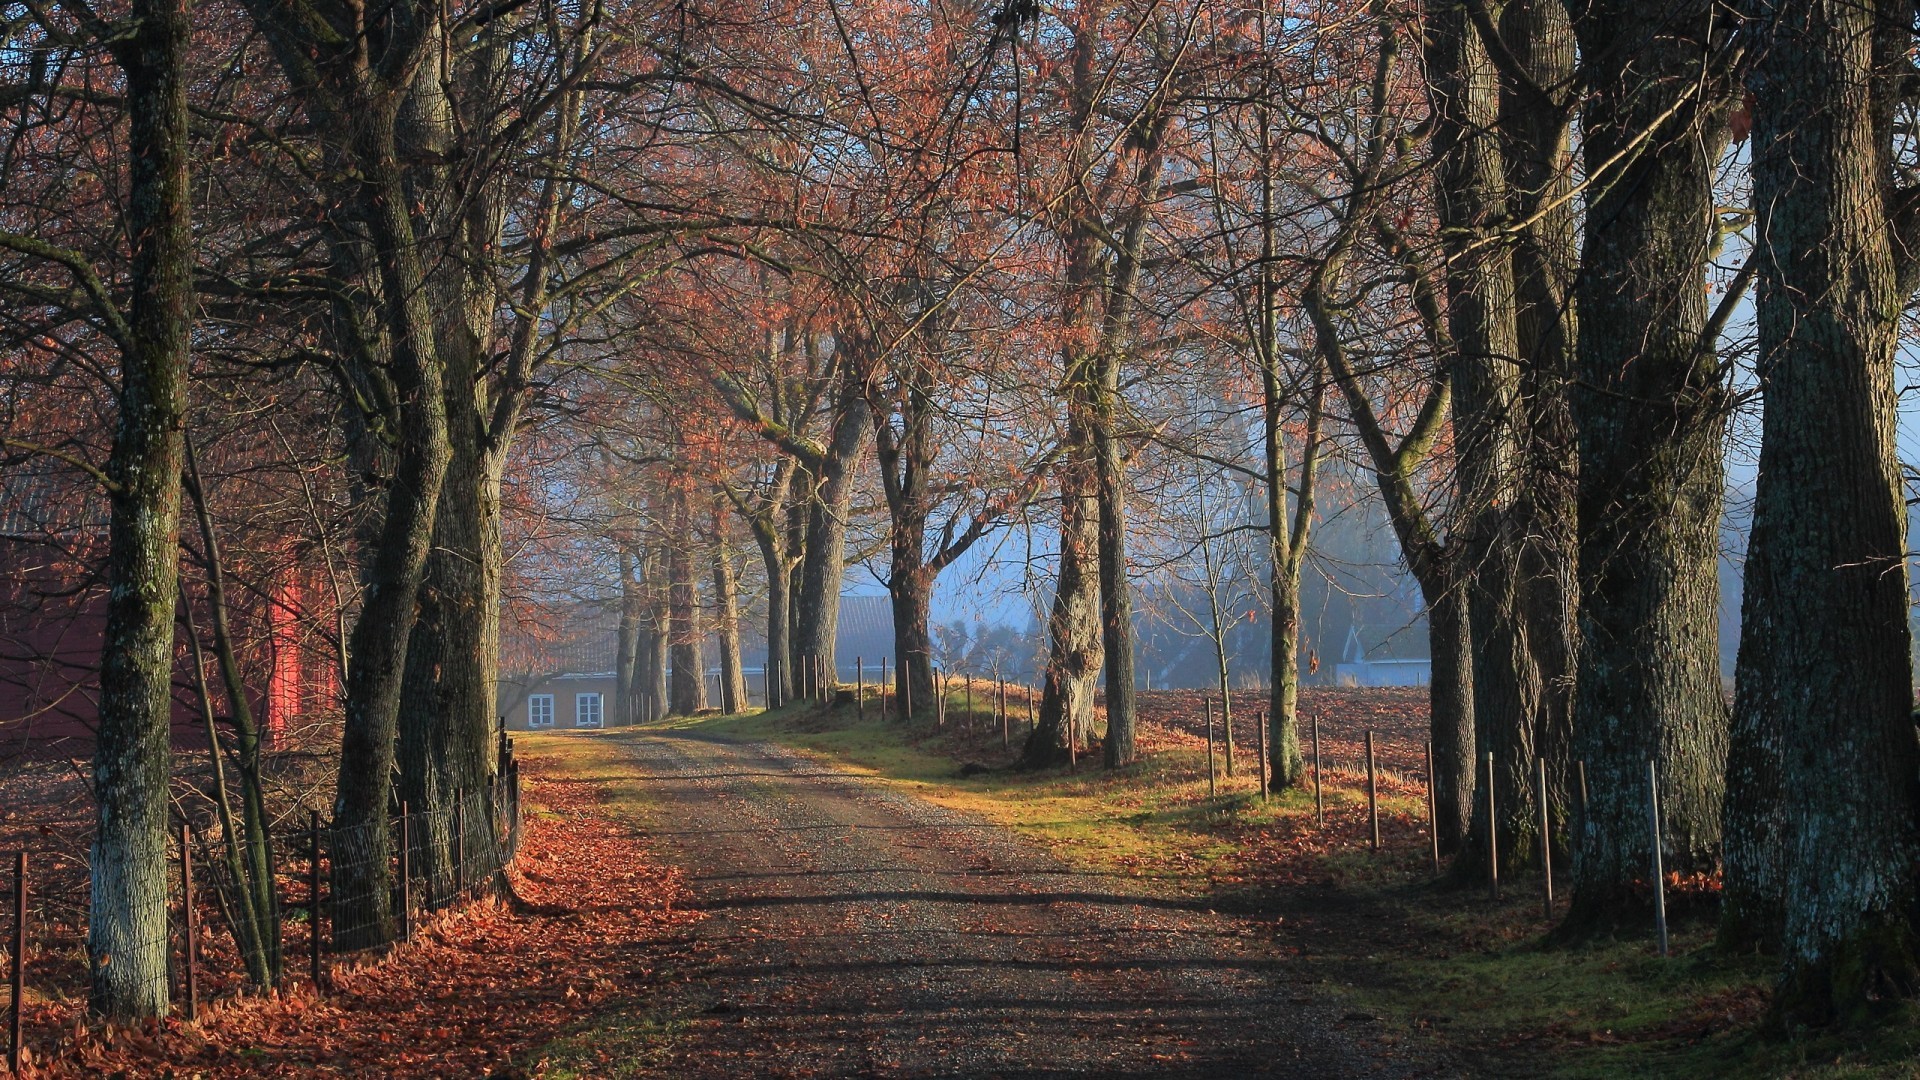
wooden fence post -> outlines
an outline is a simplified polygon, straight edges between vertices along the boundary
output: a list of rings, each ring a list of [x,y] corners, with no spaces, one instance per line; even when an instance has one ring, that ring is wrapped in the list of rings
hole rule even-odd
[[[1661,838],[1662,826],[1656,761],[1649,759],[1648,763],[1652,865],[1655,890],[1655,910],[1659,952],[1663,958],[1669,955],[1668,931],[1664,898],[1664,870]]]
[[[861,722],[865,720],[865,697],[864,660],[862,656],[856,656],[856,678],[858,718]]]
[[[454,893],[456,901],[463,899],[466,887],[465,847],[464,836],[465,818],[462,801],[456,794],[451,813],[451,841],[455,883]]]
[[[1377,853],[1381,847],[1379,820],[1377,805],[1377,784],[1374,733],[1368,729],[1365,733],[1365,744],[1368,806],[1370,825],[1370,849]]]
[[[1551,921],[1554,915],[1553,875],[1547,781],[1544,757],[1536,757],[1536,782],[1539,807],[1539,823],[1540,845],[1543,875],[1543,907],[1545,919]]]
[[[998,708],[1003,744],[1003,751],[1010,749],[1010,721],[1006,704],[1006,684],[1004,678],[999,678],[998,683]]]
[[[411,940],[411,882],[410,865],[411,829],[408,803],[403,800],[400,807],[400,876],[401,882],[400,897],[400,937],[403,942]]]
[[[1490,751],[1486,755],[1486,781],[1487,795],[1489,884],[1491,900],[1498,902],[1500,898],[1497,833],[1497,805],[1495,787],[1496,778],[1494,754]]]
[[[188,1021],[197,1021],[197,993],[198,959],[196,946],[197,922],[194,906],[191,847],[188,826],[183,822],[180,827],[181,869],[183,896],[183,914],[186,1011]]]
[[[15,884],[13,901],[14,931],[10,978],[11,989],[10,1032],[8,1059],[10,1072],[16,1075],[21,1071],[23,1048],[25,961],[27,942],[26,928],[28,888],[27,868],[28,858],[26,851],[20,850],[15,857]]]

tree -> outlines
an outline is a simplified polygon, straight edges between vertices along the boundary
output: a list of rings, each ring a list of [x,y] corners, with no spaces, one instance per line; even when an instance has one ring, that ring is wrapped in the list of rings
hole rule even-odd
[[[1588,799],[1574,836],[1572,928],[1609,929],[1647,904],[1640,883],[1653,863],[1645,822],[1647,762],[1658,762],[1666,866],[1685,875],[1717,869],[1728,713],[1721,688],[1717,633],[1723,441],[1728,405],[1714,342],[1744,290],[1728,292],[1710,319],[1705,271],[1721,237],[1713,190],[1733,94],[1728,20],[1708,1],[1657,5],[1594,4],[1576,22],[1592,94],[1584,104],[1582,149],[1590,182],[1580,280],[1579,382],[1572,398],[1580,451],[1580,674],[1575,710],[1576,756],[1587,769]]]
[[[1753,98],[1752,164],[1760,380],[1764,419],[1744,596],[1728,796],[1728,888],[1742,897],[1736,914],[1749,917],[1763,897],[1779,896],[1783,976],[1774,999],[1777,1017],[1790,1023],[1854,1019],[1882,1000],[1920,990],[1920,950],[1916,941],[1916,770],[1904,533],[1906,519],[1895,447],[1894,350],[1902,302],[1914,286],[1914,191],[1895,186],[1892,158],[1896,144],[1895,107],[1909,74],[1910,23],[1904,7],[1809,0],[1762,3],[1748,5],[1754,56],[1746,81]],[[1766,804],[1779,804],[1779,832],[1735,833],[1767,825]]]

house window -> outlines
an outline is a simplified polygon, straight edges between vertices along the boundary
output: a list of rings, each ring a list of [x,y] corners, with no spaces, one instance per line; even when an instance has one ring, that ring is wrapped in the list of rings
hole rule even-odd
[[[602,695],[598,693],[581,693],[576,695],[575,727],[602,727]]]
[[[535,694],[528,697],[528,728],[550,727],[554,725],[555,703],[554,695],[549,694]]]

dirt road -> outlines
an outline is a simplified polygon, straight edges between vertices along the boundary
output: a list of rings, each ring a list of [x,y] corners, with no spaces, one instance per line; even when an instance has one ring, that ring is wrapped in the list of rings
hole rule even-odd
[[[766,746],[729,744],[676,733],[619,735],[657,806],[649,836],[658,856],[688,870],[697,905],[710,914],[697,930],[699,963],[687,981],[671,989],[663,1011],[684,1020],[656,1074],[665,1076],[1109,1077],[1396,1076],[1422,1074],[1383,1043],[1367,1018],[1345,1013],[1291,978],[1255,919],[1210,913],[1202,903],[1155,897],[1123,877],[1071,872],[1043,851],[1000,828]]]

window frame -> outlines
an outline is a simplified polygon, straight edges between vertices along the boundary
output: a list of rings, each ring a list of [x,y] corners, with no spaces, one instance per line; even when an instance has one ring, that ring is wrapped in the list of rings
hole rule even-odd
[[[596,691],[584,691],[575,693],[574,727],[581,728],[604,729],[605,724],[604,707],[604,694]],[[585,721],[582,706],[591,699],[593,718],[591,723]]]
[[[527,701],[527,721],[529,730],[556,727],[556,716],[557,708],[556,695],[549,693],[529,694]],[[544,705],[544,720],[536,720],[536,705]]]

